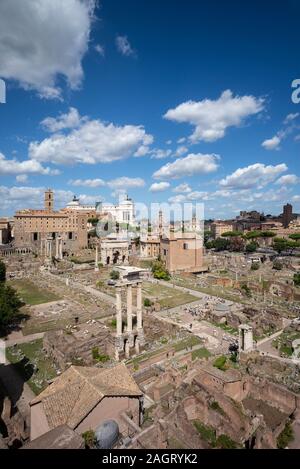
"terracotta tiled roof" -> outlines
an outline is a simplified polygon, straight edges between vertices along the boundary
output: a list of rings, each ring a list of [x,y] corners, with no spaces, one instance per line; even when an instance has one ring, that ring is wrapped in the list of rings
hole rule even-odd
[[[70,428],[75,428],[105,396],[140,396],[143,394],[123,363],[112,368],[101,368],[72,366],[60,376],[47,388],[30,403],[31,406],[41,402],[49,425],[50,429],[57,427],[59,425],[67,424]]]

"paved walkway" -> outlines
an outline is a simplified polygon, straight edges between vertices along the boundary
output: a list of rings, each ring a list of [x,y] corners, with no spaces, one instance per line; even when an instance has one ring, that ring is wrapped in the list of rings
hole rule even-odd
[[[9,334],[5,340],[5,344],[7,348],[16,344],[21,344],[28,343],[37,340],[44,338],[45,332],[30,334],[25,336],[22,334],[22,330],[17,332],[14,331],[10,334]]]

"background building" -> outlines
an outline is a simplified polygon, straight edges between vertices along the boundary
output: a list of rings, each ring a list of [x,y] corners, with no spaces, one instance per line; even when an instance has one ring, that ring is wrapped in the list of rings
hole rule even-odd
[[[33,210],[29,209],[17,211],[15,215],[14,238],[14,244],[16,248],[26,247],[37,253],[44,254],[45,244],[49,238],[53,240],[53,246],[52,253],[55,254],[55,241],[58,237],[62,237],[63,252],[75,252],[80,249],[87,247],[87,221],[88,217],[86,213],[82,213],[76,210],[66,210],[54,211],[54,196],[53,191],[49,189],[45,193],[44,206],[44,210]]]

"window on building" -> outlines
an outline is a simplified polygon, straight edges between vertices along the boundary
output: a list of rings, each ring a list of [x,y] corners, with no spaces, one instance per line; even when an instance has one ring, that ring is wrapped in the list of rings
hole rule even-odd
[[[183,249],[186,250],[188,250],[188,243],[184,243],[183,245]]]

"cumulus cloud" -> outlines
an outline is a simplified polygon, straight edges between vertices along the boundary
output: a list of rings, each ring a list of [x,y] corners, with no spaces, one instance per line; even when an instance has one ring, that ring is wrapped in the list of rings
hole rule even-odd
[[[180,158],[171,163],[169,163],[163,166],[157,171],[152,175],[156,179],[177,179],[182,177],[198,175],[199,174],[207,174],[216,171],[218,168],[218,164],[219,156],[214,154],[200,154],[190,154],[184,158]]]
[[[94,187],[92,188],[98,187],[102,187],[106,185],[105,181],[104,181],[101,179],[74,179],[76,180],[71,180],[67,183],[70,185],[77,187]]]
[[[178,193],[187,193],[192,191],[192,190],[188,184],[184,183],[182,184],[181,184],[177,186],[173,189],[173,192]]]
[[[114,179],[107,182],[107,185],[111,188],[117,190],[119,190],[131,188],[141,188],[145,186],[145,181],[141,178],[120,177],[115,179]]]
[[[24,174],[20,174],[22,175],[17,175],[16,178],[16,182],[21,183],[26,183],[28,179],[28,175]]]
[[[4,155],[0,152],[0,175],[15,175],[22,174],[22,175],[30,173],[32,174],[55,175],[59,174],[59,170],[52,170],[48,167],[43,167],[40,162],[33,160],[29,160],[19,161],[16,159],[12,159],[10,160],[6,159]]]
[[[175,157],[179,157],[187,153],[188,152],[188,148],[186,146],[180,145],[182,146],[177,147],[175,154]]]
[[[293,174],[289,174],[281,177],[274,183],[277,185],[294,185],[299,183],[300,182],[300,178]]]
[[[48,1],[32,0],[28,2],[16,0],[0,0],[0,77],[8,79],[16,80],[22,88],[36,90],[41,97],[52,99],[61,98],[61,90],[58,85],[58,79],[63,76],[72,90],[79,87],[83,78],[82,60],[88,49],[89,38],[95,10],[96,0],[54,0]]]
[[[196,127],[189,139],[194,143],[201,141],[212,142],[224,137],[227,129],[230,127],[236,127],[241,125],[247,117],[260,113],[264,108],[264,99],[251,96],[236,96],[235,98],[230,90],[227,90],[222,93],[220,98],[216,100],[190,101],[185,102],[173,109],[168,110],[163,118],[180,123],[188,123]]]
[[[49,117],[45,118],[41,123],[42,127],[47,131],[52,133],[60,131],[66,129],[72,129],[80,126],[80,124],[88,118],[81,117],[77,109],[71,107],[68,113],[64,114],[60,114],[57,118]]]
[[[152,192],[162,192],[166,190],[170,187],[170,183],[166,182],[161,182],[157,183],[154,183],[150,186],[149,191]]]
[[[267,166],[261,163],[257,163],[247,167],[238,169],[233,173],[220,181],[220,185],[225,188],[246,189],[254,188],[255,187],[259,189],[265,186],[270,183],[275,181],[280,174],[288,170],[287,164],[281,164],[274,166],[271,165]]]
[[[277,135],[270,139],[266,139],[262,144],[263,147],[267,150],[279,150],[281,142],[281,140],[279,136]]]
[[[140,146],[136,152],[135,152],[133,156],[136,157],[142,157],[150,153],[151,150],[150,150],[149,146],[141,145],[143,146]]]
[[[91,164],[102,163],[108,163],[124,159],[137,152],[152,143],[153,139],[151,135],[146,134],[144,127],[132,125],[117,126],[112,123],[104,123],[99,120],[90,120],[80,117],[77,111],[73,109],[68,114],[60,116],[56,119],[48,118],[43,121],[43,125],[56,132],[54,134],[40,142],[31,142],[29,146],[29,154],[31,159],[41,162],[50,161],[55,164],[72,165],[79,163]],[[72,126],[76,125],[76,128],[71,128],[68,133],[57,132],[57,130]]]
[[[151,157],[153,159],[161,159],[166,158],[170,156],[171,156],[172,152],[170,149],[165,150],[161,149],[154,149],[150,151]]]
[[[120,36],[120,35],[116,37],[116,46],[118,51],[123,55],[128,57],[130,56],[134,56],[137,54],[136,53],[132,47],[127,37],[128,36]]]

